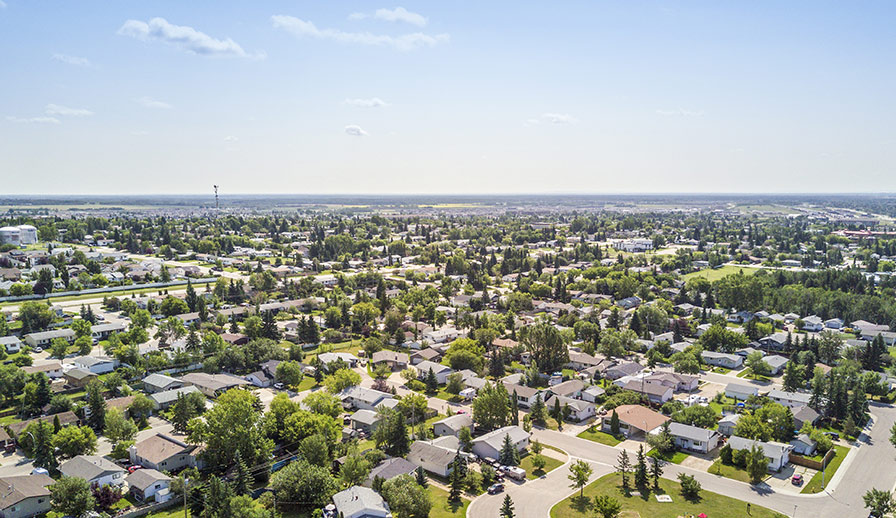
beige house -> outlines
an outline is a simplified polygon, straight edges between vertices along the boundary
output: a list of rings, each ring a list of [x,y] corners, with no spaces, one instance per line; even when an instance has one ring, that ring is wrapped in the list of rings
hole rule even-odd
[[[48,476],[43,474],[25,475],[0,478],[0,487],[4,488],[0,498],[0,515],[4,518],[29,518],[46,513],[51,510],[50,493],[48,486],[54,485],[54,480]]]
[[[198,465],[196,455],[199,451],[200,447],[188,444],[181,440],[169,435],[159,433],[135,444],[129,448],[131,463],[160,471],[174,472],[184,468]]]

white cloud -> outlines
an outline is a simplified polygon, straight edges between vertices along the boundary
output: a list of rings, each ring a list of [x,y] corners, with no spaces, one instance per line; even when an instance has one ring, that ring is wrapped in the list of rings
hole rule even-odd
[[[230,135],[223,138],[224,142],[231,143],[237,142],[240,139],[236,136]]]
[[[162,109],[170,109],[173,107],[171,105],[163,101],[157,100],[150,97],[141,97],[141,98],[134,100],[145,107],[149,108]]]
[[[420,27],[424,27],[428,22],[427,18],[420,14],[409,11],[402,7],[397,7],[393,9],[380,8],[376,10],[372,17],[376,20],[395,22],[403,22]],[[360,12],[356,12],[349,15],[349,20],[359,20],[371,17],[371,15]]]
[[[60,120],[54,117],[50,117],[44,116],[38,117],[24,118],[13,116],[7,116],[6,120],[13,122],[20,123],[44,123],[61,124]]]
[[[174,25],[163,18],[157,17],[145,22],[131,19],[126,21],[118,31],[119,35],[127,36],[144,41],[161,41],[195,54],[206,56],[244,57],[264,57],[264,54],[250,55],[242,47],[231,39],[216,39],[191,27]]]
[[[274,27],[285,30],[299,37],[306,36],[325,40],[373,46],[387,46],[403,51],[413,50],[422,47],[431,47],[441,43],[449,42],[449,34],[431,35],[419,32],[395,36],[376,34],[368,32],[348,32],[337,29],[319,29],[312,22],[286,15],[275,15],[271,18]]]
[[[699,116],[703,116],[703,111],[694,111],[681,108],[671,110],[664,110],[660,109],[656,110],[656,114],[664,116],[676,116],[680,117]]]
[[[78,66],[84,66],[88,67],[92,66],[91,62],[87,58],[75,56],[68,55],[59,53],[52,54],[52,59],[68,64]]]
[[[348,135],[361,137],[368,136],[368,133],[359,126],[357,125],[349,125],[345,127],[345,131]]]
[[[536,125],[544,123],[558,125],[573,124],[578,120],[569,114],[553,113],[544,113],[536,118],[527,119],[527,123],[531,125]]]
[[[48,104],[45,109],[45,114],[50,115],[73,116],[77,117],[93,115],[93,112],[89,110],[81,108],[72,108],[60,105],[52,104]]]
[[[344,103],[352,106],[364,108],[372,108],[388,106],[389,104],[377,97],[366,99],[361,98],[351,99],[345,99]]]

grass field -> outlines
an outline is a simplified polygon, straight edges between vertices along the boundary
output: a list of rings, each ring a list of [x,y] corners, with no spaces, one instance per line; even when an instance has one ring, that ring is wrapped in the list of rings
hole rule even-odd
[[[585,439],[602,444],[610,446],[616,446],[622,441],[607,433],[600,431],[595,428],[586,430],[580,433],[577,437]]]
[[[689,455],[685,453],[680,451],[676,451],[670,455],[663,456],[658,454],[655,449],[652,449],[646,454],[652,456],[657,456],[663,460],[670,463],[675,464],[681,464]]]
[[[446,518],[465,517],[467,508],[470,502],[467,498],[461,498],[461,503],[452,503],[448,502],[448,492],[431,484],[427,488],[431,497],[432,507],[429,514],[429,518]]]
[[[687,274],[682,277],[685,280],[695,277],[702,277],[710,281],[710,282],[718,280],[729,275],[741,272],[745,275],[754,275],[759,270],[756,268],[748,268],[731,265],[725,265],[717,269],[709,268]]]
[[[716,474],[746,483],[750,483],[749,475],[745,469],[742,469],[732,465],[727,465],[722,463],[721,459],[714,461],[707,473]]]
[[[578,493],[560,502],[551,509],[550,518],[576,518],[584,516],[598,516],[592,504],[597,496],[606,495],[616,499],[622,506],[621,517],[664,518],[677,518],[681,516],[696,516],[701,513],[713,518],[741,518],[747,515],[746,503],[729,497],[703,490],[699,494],[699,501],[688,501],[680,495],[680,486],[677,482],[660,478],[660,492],[672,496],[672,503],[661,503],[656,501],[654,495],[627,496],[620,490],[620,478],[618,474],[610,474],[596,480],[585,488],[584,497],[580,497]],[[784,518],[784,515],[753,504],[750,516],[754,518]]]
[[[832,460],[828,464],[824,474],[825,484],[829,483],[848,453],[849,448],[837,445],[834,446],[836,453]],[[822,473],[818,471],[800,492],[807,494],[822,492]]]
[[[534,455],[530,454],[521,459],[520,467],[526,470],[527,479],[532,480],[543,476],[562,465],[563,461],[547,456],[542,453],[542,457],[546,462],[543,470],[534,470],[532,462]]]

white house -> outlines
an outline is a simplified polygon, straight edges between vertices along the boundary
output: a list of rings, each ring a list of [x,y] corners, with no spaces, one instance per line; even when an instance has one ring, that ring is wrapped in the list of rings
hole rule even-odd
[[[111,372],[117,367],[119,363],[117,359],[105,357],[81,356],[72,360],[73,365],[77,368],[97,375]]]
[[[452,470],[452,463],[457,455],[456,451],[446,448],[424,441],[416,441],[410,445],[410,450],[407,456],[407,460],[416,466],[420,467],[429,472],[444,477],[448,477]]]
[[[734,450],[749,450],[755,445],[761,447],[766,457],[769,461],[768,470],[778,472],[789,462],[789,455],[793,448],[793,445],[775,442],[765,442],[748,439],[736,436],[731,436],[727,444]]]
[[[782,405],[792,408],[807,406],[811,400],[811,395],[807,393],[790,392],[777,390],[773,390],[769,392],[768,397],[773,401]]]
[[[783,369],[789,360],[783,356],[777,355],[769,355],[764,358],[764,360],[771,368],[771,374],[776,375],[780,373]]]
[[[540,395],[544,402],[545,394],[542,390],[524,385],[505,382],[505,388],[511,397],[516,394],[518,406],[530,409]]]
[[[462,428],[473,429],[473,420],[471,414],[456,414],[436,422],[433,425],[433,431],[435,436],[438,437],[450,435],[453,436],[458,436]]]
[[[125,480],[126,470],[105,457],[94,455],[79,455],[63,463],[59,466],[59,470],[64,476],[81,478],[85,480],[90,484],[99,486],[108,485],[119,486],[123,484]]]
[[[743,364],[743,357],[733,354],[722,353],[711,351],[704,351],[700,354],[703,360],[707,365],[717,366],[729,369],[733,369],[740,368]]]
[[[334,494],[332,498],[336,511],[336,516],[343,518],[388,518],[392,517],[388,504],[384,500],[378,493],[369,488],[361,486],[354,486]]]
[[[824,327],[824,321],[819,317],[815,315],[811,315],[803,319],[802,329],[807,331],[816,332],[821,331]]]
[[[717,431],[711,430],[675,422],[669,422],[669,430],[673,437],[675,445],[680,449],[702,453],[708,453],[717,447],[721,436]],[[657,433],[661,430],[654,430],[653,433]]]
[[[494,460],[498,459],[502,447],[506,436],[509,436],[512,444],[521,452],[528,448],[529,443],[530,433],[518,426],[507,426],[488,433],[473,440],[472,445],[472,452],[481,458],[486,458]]]
[[[758,396],[758,388],[750,385],[745,385],[730,383],[725,387],[725,395],[736,400],[744,401],[751,396]]]
[[[423,361],[414,366],[417,370],[419,380],[425,380],[430,370],[433,372],[439,384],[445,384],[449,375],[455,371],[446,365],[429,361]]]
[[[129,487],[129,491],[138,501],[145,502],[150,502],[154,501],[159,503],[169,500],[171,496],[169,489],[171,478],[163,473],[151,468],[139,469],[128,475],[125,479]]]
[[[392,399],[392,394],[358,386],[354,386],[344,389],[339,395],[339,397],[345,407],[356,409],[374,410],[383,400]]]
[[[54,339],[58,338],[62,338],[71,343],[75,338],[75,334],[73,330],[69,328],[61,329],[26,334],[23,341],[33,348],[38,347],[45,348],[51,344]]]
[[[584,421],[596,415],[595,404],[579,399],[574,399],[556,395],[549,398],[546,402],[546,407],[551,410],[558,401],[561,408],[568,407],[570,410],[570,419],[579,422]]]
[[[734,430],[737,424],[740,419],[742,414],[730,414],[724,416],[719,420],[718,425],[718,430],[722,435],[730,436],[734,434]]]
[[[3,337],[0,337],[0,347],[5,348],[6,352],[10,354],[15,353],[19,351],[22,345],[21,341],[18,337],[14,336],[7,336]]]

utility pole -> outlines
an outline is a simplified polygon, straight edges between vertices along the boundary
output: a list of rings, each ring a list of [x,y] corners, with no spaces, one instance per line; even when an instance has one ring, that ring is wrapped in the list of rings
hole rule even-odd
[[[188,518],[187,494],[188,492],[188,479],[185,475],[183,479],[184,481],[183,493],[184,501],[184,518]]]

